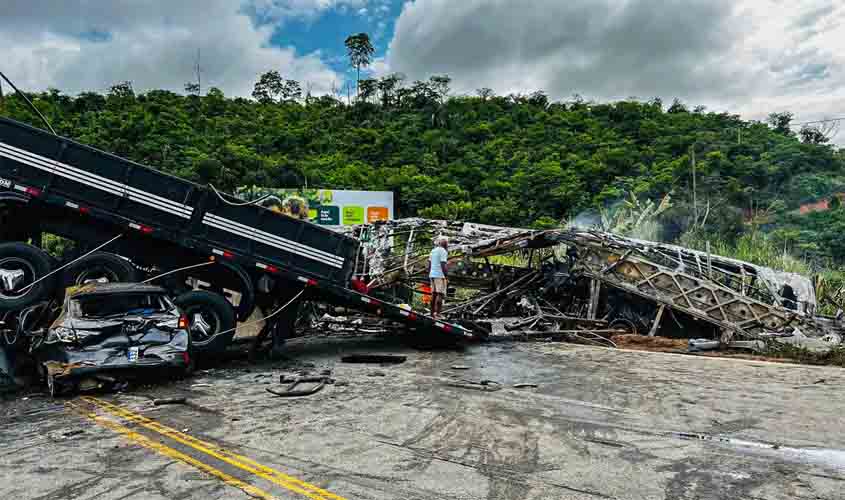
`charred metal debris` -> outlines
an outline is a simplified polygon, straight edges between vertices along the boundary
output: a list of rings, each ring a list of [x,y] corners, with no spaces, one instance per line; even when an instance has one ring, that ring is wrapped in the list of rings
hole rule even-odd
[[[449,239],[450,264],[449,291],[443,319],[486,331],[493,338],[558,337],[569,341],[613,345],[612,336],[623,333],[695,339],[696,350],[724,347],[763,349],[773,342],[793,343],[815,350],[825,350],[841,344],[845,330],[839,317],[817,315],[814,286],[809,278],[674,245],[627,238],[596,230],[575,229],[533,230],[414,218],[357,226],[351,231],[364,243],[356,260],[356,276],[367,284],[369,290],[416,307],[428,303],[428,257],[434,238],[444,236]]]

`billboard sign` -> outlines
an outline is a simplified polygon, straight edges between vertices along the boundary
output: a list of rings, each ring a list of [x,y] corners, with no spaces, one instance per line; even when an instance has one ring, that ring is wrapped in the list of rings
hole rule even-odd
[[[270,195],[260,204],[271,209],[321,225],[331,226],[354,225],[374,222],[380,220],[391,220],[395,216],[393,191],[369,191],[318,189],[289,189],[252,186],[239,188],[236,193],[246,200],[255,200]]]

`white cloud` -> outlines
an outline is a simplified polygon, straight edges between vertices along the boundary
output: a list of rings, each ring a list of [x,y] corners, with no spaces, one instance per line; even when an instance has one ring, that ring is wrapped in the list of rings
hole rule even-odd
[[[416,0],[405,3],[385,58],[374,61],[369,73],[379,75],[398,70],[412,79],[443,73],[451,75],[456,92],[470,92],[488,86],[503,94],[543,89],[555,98],[567,98],[574,93],[601,100],[660,96],[667,102],[674,98],[759,119],[774,111],[793,111],[798,121],[845,115],[845,3],[834,0]],[[288,78],[313,83],[314,93],[328,92],[333,81],[342,86],[345,76],[330,69],[325,53],[297,54],[294,47],[270,47],[271,31],[293,20],[311,20],[331,9],[353,15],[365,8],[372,21],[376,41],[387,28],[388,0],[154,0],[143,2],[128,0],[2,0],[0,42],[3,52],[0,68],[26,89],[43,89],[51,85],[71,93],[86,90],[103,90],[117,81],[132,80],[136,89],[165,88],[178,91],[190,79],[197,49],[201,49],[204,86],[219,86],[229,95],[248,96],[259,73],[275,68]]]
[[[87,90],[102,91],[115,82],[129,79],[139,91],[158,87],[180,91],[185,82],[193,79],[192,69],[197,50],[201,50],[204,87],[217,86],[229,95],[248,96],[258,75],[270,69],[277,69],[286,77],[313,83],[315,93],[328,92],[332,81],[342,81],[343,77],[332,70],[322,61],[319,53],[300,55],[292,48],[270,47],[269,42],[273,25],[256,26],[245,10],[229,0],[156,0],[143,3],[130,1],[98,2],[96,6],[87,1],[6,0],[0,20],[0,45],[4,51],[4,71],[26,89],[41,89],[52,86],[71,93]],[[337,3],[329,0],[293,0],[287,3],[291,13],[298,12],[304,15],[311,9],[327,8]]]
[[[313,18],[325,11],[337,8],[339,12],[344,13],[349,9],[357,10],[368,4],[370,0],[251,0],[245,4],[244,10],[255,16],[268,22],[279,23],[291,18]]]
[[[645,99],[658,96],[670,101],[676,96],[689,103],[707,105],[710,109],[737,112],[748,118],[762,118],[771,111],[792,110],[801,121],[832,114],[845,115],[845,8],[838,0],[523,0],[414,0],[404,4],[384,65],[413,79],[441,73],[452,75],[457,92],[472,92],[478,87],[490,87],[501,93],[546,90],[553,98],[566,98],[575,93],[601,100],[637,97]]]
[[[373,78],[380,78],[387,75],[391,73],[391,69],[385,58],[381,57],[377,57],[373,59],[370,65],[367,69],[367,73],[368,77]]]

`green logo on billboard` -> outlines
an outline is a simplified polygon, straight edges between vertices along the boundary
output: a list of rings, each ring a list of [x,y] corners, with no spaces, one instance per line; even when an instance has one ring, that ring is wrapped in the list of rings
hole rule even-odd
[[[348,205],[343,207],[343,225],[356,225],[364,223],[364,208],[360,206]]]

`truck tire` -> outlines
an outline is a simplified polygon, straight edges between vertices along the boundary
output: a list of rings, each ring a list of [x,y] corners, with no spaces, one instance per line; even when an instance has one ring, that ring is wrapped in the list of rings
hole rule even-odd
[[[16,292],[50,273],[53,268],[51,257],[44,251],[34,246],[25,243],[14,242],[0,244],[0,270],[11,271],[23,271],[23,281],[12,290],[6,290],[5,286],[0,281],[0,311],[20,310],[42,301],[49,300],[54,294],[58,282],[56,276],[51,276],[39,282],[24,292]]]
[[[96,252],[82,259],[65,269],[63,279],[65,287],[79,286],[91,281],[115,283],[130,283],[140,281],[140,273],[133,264],[117,255],[106,252]]]
[[[185,293],[175,298],[174,302],[188,318],[189,331],[191,338],[192,352],[201,355],[220,353],[228,346],[235,334],[236,321],[234,308],[225,298],[218,294],[200,290]]]

